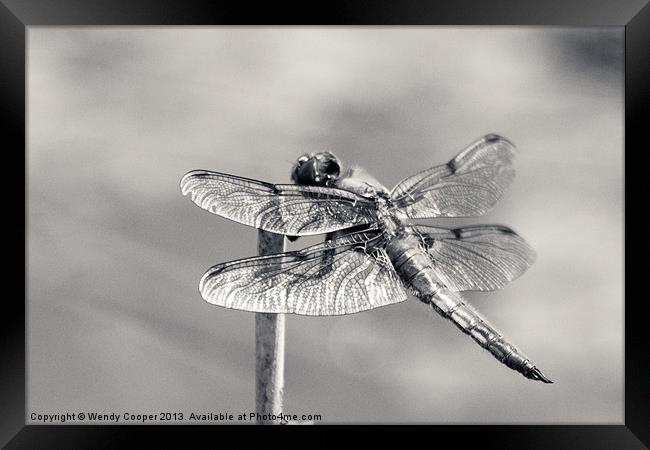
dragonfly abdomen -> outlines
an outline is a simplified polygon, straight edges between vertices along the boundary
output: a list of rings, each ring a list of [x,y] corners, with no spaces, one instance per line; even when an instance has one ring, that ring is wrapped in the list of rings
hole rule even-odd
[[[386,247],[386,251],[392,263],[402,280],[421,301],[430,305],[437,312],[454,323],[460,330],[464,332],[506,366],[519,372],[528,378],[549,383],[552,382],[542,374],[530,361],[527,357],[520,352],[511,344],[473,308],[463,300],[460,294],[445,287],[438,277],[428,254],[423,250],[417,237],[409,235],[403,235],[389,241]]]
[[[386,247],[386,251],[396,271],[402,280],[419,299],[427,303],[424,298],[436,285],[441,287],[433,269],[431,259],[421,248],[419,240],[413,236],[402,236],[389,241]]]
[[[517,371],[530,379],[551,383],[552,381],[547,378],[532,364],[530,360],[505,339],[499,332],[483,319],[479,313],[462,299],[461,295],[444,287],[437,289],[430,294],[427,299],[433,309],[444,317],[452,321],[458,328],[471,337],[482,347],[487,350],[496,358],[508,367]]]

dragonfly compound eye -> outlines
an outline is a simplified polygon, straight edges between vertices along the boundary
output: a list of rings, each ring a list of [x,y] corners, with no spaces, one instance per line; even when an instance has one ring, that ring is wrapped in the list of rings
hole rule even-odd
[[[332,180],[338,178],[340,171],[340,165],[337,157],[329,152],[323,152],[318,154],[304,155],[299,158],[294,166],[291,177],[293,182],[297,184],[320,186],[326,186]]]
[[[318,172],[324,175],[329,179],[336,179],[340,174],[341,166],[338,158],[333,154],[329,152],[324,152],[316,155],[318,162],[317,168]]]

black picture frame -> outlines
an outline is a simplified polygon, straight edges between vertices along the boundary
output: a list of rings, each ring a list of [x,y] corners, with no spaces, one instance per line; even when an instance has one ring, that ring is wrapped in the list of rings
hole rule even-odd
[[[10,181],[5,186],[10,201],[20,202],[14,190],[21,186],[26,194],[26,31],[29,26],[54,25],[233,25],[238,24],[321,25],[458,25],[625,26],[625,157],[647,152],[647,142],[642,136],[650,89],[650,9],[647,0],[494,0],[402,1],[378,0],[374,1],[344,0],[319,3],[281,4],[270,2],[253,5],[243,1],[123,0],[0,0],[0,108],[4,129],[6,154],[23,155],[23,183]],[[642,297],[628,296],[632,288],[628,281],[642,278],[633,276],[640,269],[631,263],[632,239],[625,239],[625,417],[623,425],[535,426],[516,425],[484,426],[436,426],[434,430],[423,430],[443,442],[449,439],[457,445],[485,448],[527,448],[608,449],[647,448],[650,444],[650,352],[648,348],[647,320],[643,310],[646,302]],[[170,433],[194,437],[215,432],[210,426],[182,426],[178,427],[69,425],[59,426],[25,425],[25,305],[18,296],[5,295],[3,304],[2,359],[0,386],[0,443],[10,448],[98,448],[131,445],[134,437],[146,438],[148,443],[160,440],[169,444]],[[625,237],[635,229],[628,217],[632,205],[645,205],[644,201],[631,203],[633,192],[643,192],[648,188],[640,186],[642,164],[625,166]],[[25,195],[23,221],[17,220],[19,207],[7,206],[4,223],[9,230],[22,226],[26,240],[26,206],[28,199]],[[5,166],[5,174],[19,177],[21,172],[19,163]],[[5,258],[16,271],[20,258]],[[25,300],[27,296],[27,261],[25,256]]]

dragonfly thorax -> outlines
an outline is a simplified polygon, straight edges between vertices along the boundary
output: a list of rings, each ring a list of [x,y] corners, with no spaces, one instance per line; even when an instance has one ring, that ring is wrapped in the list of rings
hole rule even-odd
[[[389,198],[387,198],[382,195],[378,195],[375,199],[377,205],[378,217],[383,228],[386,233],[392,236],[397,236],[402,235],[405,231],[405,225],[396,214],[393,213],[392,203]]]

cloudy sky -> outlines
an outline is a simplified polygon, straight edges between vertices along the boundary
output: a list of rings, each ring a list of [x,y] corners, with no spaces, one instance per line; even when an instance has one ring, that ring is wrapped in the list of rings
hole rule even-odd
[[[623,213],[623,29],[431,27],[307,28],[212,27],[140,28],[28,28],[28,408],[30,412],[247,412],[254,409],[254,315],[213,306],[200,299],[197,281],[210,265],[256,254],[256,231],[202,211],[180,194],[179,178],[190,169],[210,169],[273,182],[287,182],[292,162],[305,151],[333,151],[346,163],[361,165],[388,186],[424,168],[445,162],[479,136],[494,131],[511,139],[520,149],[516,180],[498,206],[485,217],[432,224],[504,223],[521,233],[537,251],[537,262],[524,276],[497,293],[467,293],[465,297],[556,382],[552,386],[530,381],[505,367],[418,300],[339,318],[287,317],[285,413],[321,414],[326,422],[519,423],[623,423]]]

